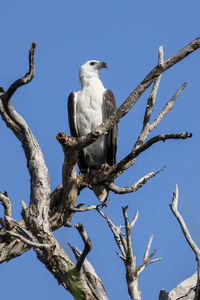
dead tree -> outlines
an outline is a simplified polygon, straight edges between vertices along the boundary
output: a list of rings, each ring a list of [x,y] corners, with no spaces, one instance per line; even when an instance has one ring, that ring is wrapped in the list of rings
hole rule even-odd
[[[96,185],[104,185],[113,192],[120,194],[133,192],[137,190],[160,171],[151,172],[129,187],[118,187],[112,182],[130,167],[134,165],[135,161],[140,154],[157,142],[172,139],[184,139],[191,138],[192,134],[187,132],[163,134],[147,139],[149,134],[161,121],[170,110],[181,91],[185,88],[186,82],[181,86],[167,103],[155,120],[150,121],[155,102],[157,92],[163,71],[164,72],[191,53],[200,48],[200,38],[198,38],[166,60],[164,60],[162,46],[159,50],[158,64],[144,79],[111,117],[87,135],[77,138],[67,136],[61,132],[57,134],[57,140],[61,143],[65,158],[62,170],[62,183],[54,191],[50,191],[48,170],[44,161],[42,152],[36,139],[25,121],[15,110],[11,103],[11,97],[19,87],[30,82],[33,78],[35,70],[34,62],[35,42],[31,46],[29,56],[29,70],[27,74],[10,85],[7,91],[0,87],[0,113],[3,120],[22,144],[30,177],[30,202],[28,206],[22,201],[22,218],[19,222],[12,218],[11,201],[6,193],[0,193],[0,200],[4,208],[4,216],[1,220],[0,239],[0,264],[23,254],[32,247],[36,253],[38,258],[46,267],[63,287],[73,295],[75,299],[99,300],[108,299],[106,292],[100,279],[86,257],[93,246],[82,224],[79,223],[75,225],[84,243],[84,250],[80,251],[77,247],[70,246],[76,258],[76,264],[73,263],[54,237],[53,231],[63,226],[69,227],[71,220],[76,212],[85,212],[94,209],[105,219],[113,234],[120,251],[118,254],[125,266],[128,291],[132,299],[142,299],[138,284],[138,276],[150,263],[160,260],[160,258],[153,258],[155,251],[150,254],[150,249],[153,237],[151,236],[144,252],[144,258],[141,265],[137,266],[131,242],[131,231],[138,217],[138,211],[133,220],[129,221],[127,213],[127,206],[122,209],[125,226],[115,226],[98,204],[84,207],[76,204],[77,197],[85,187],[91,189]],[[122,117],[128,113],[144,92],[153,83],[152,90],[148,98],[141,131],[130,153],[117,163],[110,167],[77,175],[76,168],[78,152],[95,141],[109,130],[113,125],[118,123]],[[199,249],[196,253],[199,267]],[[199,270],[198,279],[197,290],[199,290]],[[176,208],[176,205],[172,204],[172,209]],[[165,294],[163,290],[161,297]]]

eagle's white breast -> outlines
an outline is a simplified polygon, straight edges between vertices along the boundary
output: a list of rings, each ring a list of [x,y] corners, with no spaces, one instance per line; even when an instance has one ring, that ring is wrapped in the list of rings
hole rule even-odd
[[[76,118],[77,128],[80,136],[87,134],[90,132],[104,121],[104,116],[103,97],[105,89],[100,79],[97,77],[95,78],[90,78],[86,85],[81,90],[76,93]],[[94,143],[83,149],[84,153],[87,160],[88,166],[98,166],[105,162],[106,157],[105,136],[102,136]]]

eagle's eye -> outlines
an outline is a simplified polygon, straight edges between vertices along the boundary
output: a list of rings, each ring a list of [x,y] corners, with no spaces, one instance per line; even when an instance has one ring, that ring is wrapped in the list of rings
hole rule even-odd
[[[91,67],[92,66],[95,65],[95,62],[90,62]]]

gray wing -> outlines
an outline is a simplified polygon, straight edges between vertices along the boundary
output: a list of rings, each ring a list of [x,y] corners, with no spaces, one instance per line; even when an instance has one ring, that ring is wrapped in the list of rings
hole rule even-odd
[[[116,126],[115,124],[111,130],[110,130],[106,136],[107,154],[107,162],[111,167],[116,161],[117,141],[118,128],[117,124]],[[103,100],[104,104],[105,119],[108,119],[112,114],[116,112],[116,103],[114,95],[111,90],[106,90],[104,94]]]
[[[68,116],[69,124],[70,128],[71,136],[75,137],[79,137],[80,136],[78,131],[76,119],[76,96],[75,92],[71,92],[68,98]],[[82,173],[83,172],[88,168],[84,155],[83,151],[81,151],[79,152],[78,161],[79,167]]]
[[[68,98],[68,118],[69,122],[70,130],[72,136],[77,137],[79,136],[76,121],[76,97],[74,92],[71,92]]]

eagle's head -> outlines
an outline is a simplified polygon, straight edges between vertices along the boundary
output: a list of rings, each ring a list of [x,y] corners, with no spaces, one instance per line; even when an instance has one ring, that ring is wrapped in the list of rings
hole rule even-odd
[[[105,68],[107,68],[107,64],[104,62],[99,61],[95,60],[92,60],[88,61],[80,67],[79,75],[80,77],[81,82],[84,77],[86,78],[97,77],[98,77],[98,73],[100,69]]]

